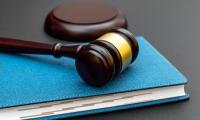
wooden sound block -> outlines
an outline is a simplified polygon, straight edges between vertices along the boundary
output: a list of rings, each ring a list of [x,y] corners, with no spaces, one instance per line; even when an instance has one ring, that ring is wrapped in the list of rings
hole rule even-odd
[[[91,2],[87,2],[65,3],[60,5],[51,11],[48,15],[45,22],[45,26],[44,27],[46,32],[50,35],[56,38],[62,39],[67,41],[78,42],[85,42],[94,40],[102,35],[107,32],[114,28],[127,28],[127,22],[125,17],[121,11],[117,8],[113,6],[100,2],[95,2],[89,1]]]

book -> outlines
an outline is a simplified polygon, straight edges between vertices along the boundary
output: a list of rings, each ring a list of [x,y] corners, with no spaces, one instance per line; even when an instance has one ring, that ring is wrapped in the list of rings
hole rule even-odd
[[[5,54],[1,53],[0,58],[0,119],[49,119],[66,118],[97,113],[108,112],[112,111],[146,106],[189,99],[189,95],[185,92],[184,87],[187,82],[186,77],[181,73],[163,56],[144,38],[140,36],[137,38],[139,45],[139,54],[135,62],[113,80],[104,86],[99,88],[93,87],[86,84],[79,76],[75,68],[73,59],[63,57],[59,59],[53,58],[52,56],[42,55]]]

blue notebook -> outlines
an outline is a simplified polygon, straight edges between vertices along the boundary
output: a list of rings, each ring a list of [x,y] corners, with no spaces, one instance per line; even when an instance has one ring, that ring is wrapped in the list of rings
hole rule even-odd
[[[97,113],[106,112],[124,109],[133,108],[176,101],[188,99],[189,95],[184,90],[184,86],[187,82],[187,79],[143,37],[137,37],[140,49],[138,59],[123,72],[112,81],[111,81],[106,85],[100,88],[97,88],[89,86],[83,82],[76,71],[74,64],[74,60],[69,58],[64,58],[57,59],[50,56],[40,55],[20,55],[0,54],[0,118],[5,118],[9,117],[25,119],[40,119],[65,118]]]

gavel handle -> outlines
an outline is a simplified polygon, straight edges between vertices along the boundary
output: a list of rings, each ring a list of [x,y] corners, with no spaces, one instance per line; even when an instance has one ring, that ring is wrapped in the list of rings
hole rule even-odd
[[[59,57],[64,56],[74,58],[76,57],[76,53],[78,48],[80,45],[67,46],[63,46],[63,45],[59,43],[53,44],[49,44],[37,42],[21,40],[17,39],[7,38],[0,37],[0,54],[1,52],[6,53],[13,53],[32,54],[37,54],[50,55],[54,55],[55,57]]]

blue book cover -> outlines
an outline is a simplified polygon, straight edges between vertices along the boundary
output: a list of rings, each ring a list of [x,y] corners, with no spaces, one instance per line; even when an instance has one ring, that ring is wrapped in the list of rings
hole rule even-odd
[[[140,49],[138,57],[134,63],[130,65],[127,69],[114,79],[104,86],[100,88],[91,87],[83,82],[76,71],[74,64],[74,60],[69,58],[64,58],[56,59],[51,56],[41,55],[22,55],[0,54],[0,108],[6,108],[16,106],[47,102],[79,98],[91,96],[102,95],[113,93],[119,93],[149,89],[186,84],[188,80],[165,58],[146,40],[142,37],[137,37],[139,44]],[[64,115],[54,116],[54,118],[63,117],[69,117],[89,114],[130,108],[163,103],[167,102],[171,102],[180,100],[187,99],[188,95],[186,95],[163,100],[159,100],[130,105],[124,105],[116,107],[112,107],[104,109],[99,109],[90,111],[80,112]]]

